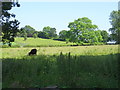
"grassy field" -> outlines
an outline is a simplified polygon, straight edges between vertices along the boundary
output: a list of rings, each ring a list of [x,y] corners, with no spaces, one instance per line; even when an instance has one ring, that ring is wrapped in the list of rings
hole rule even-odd
[[[67,45],[65,41],[60,41],[49,39],[35,38],[37,39],[32,38],[28,38],[25,42],[23,38],[15,38],[15,42],[12,43],[12,47],[44,47],[42,46],[47,47],[61,46],[66,46],[75,45],[75,43],[69,43]],[[2,46],[5,47],[7,47],[7,45]]]
[[[2,73],[3,77],[3,88],[31,88],[29,87],[36,88],[45,87],[49,86],[56,85],[61,88],[105,88],[117,88],[118,86],[118,67],[117,58],[118,54],[107,55],[97,56],[89,56],[85,55],[79,56],[73,56],[69,54],[64,55],[62,54],[58,55],[50,55],[52,56],[46,55],[42,55],[29,57],[25,57],[21,59],[8,59],[10,58],[3,59],[2,66],[3,64],[3,69]]]
[[[73,46],[69,47],[71,46],[67,47],[32,47],[26,48],[28,47],[24,48],[4,48],[0,49],[2,50],[2,58],[21,58],[27,55],[30,50],[34,48],[36,48],[38,50],[37,55],[42,55],[40,54],[45,55],[52,55],[56,54],[59,55],[61,51],[63,54],[69,53],[70,51],[71,55],[95,55],[93,56],[98,55],[103,55],[114,54],[118,53],[118,45],[101,45],[99,46]]]
[[[60,88],[117,88],[118,86],[118,56],[120,53],[118,53],[118,45],[109,45],[89,46],[78,46],[50,47],[35,47],[35,46],[41,44],[39,43],[45,44],[46,40],[42,42],[36,42],[32,40],[33,41],[23,41],[20,37],[17,42],[21,43],[25,43],[29,42],[30,47],[12,48],[1,48],[2,54],[2,58],[1,56],[2,62],[2,75],[3,79],[2,80],[2,84],[3,88],[30,88],[30,87],[34,88],[38,88],[57,85]],[[29,56],[27,55],[29,51],[34,48],[38,49],[37,55],[33,56]],[[51,39],[51,42],[48,43],[53,45],[56,45]],[[34,47],[32,47],[31,47],[34,42]],[[48,41],[46,44],[47,45]]]

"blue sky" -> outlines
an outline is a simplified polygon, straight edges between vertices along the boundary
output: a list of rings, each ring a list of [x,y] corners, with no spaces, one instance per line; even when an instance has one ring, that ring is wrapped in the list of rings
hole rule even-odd
[[[19,2],[21,5],[21,7],[14,8],[10,11],[15,14],[16,14],[16,19],[20,21],[20,28],[26,26],[24,25],[29,25],[36,29],[38,31],[40,31],[44,28],[42,27],[49,26],[55,28],[56,28],[58,34],[61,30],[68,30],[69,28],[67,27],[69,23],[69,22],[73,22],[76,19],[84,17],[88,17],[91,21],[92,19],[93,24],[96,24],[99,28],[101,30],[108,30],[111,26],[109,22],[109,18],[110,14],[113,10],[118,10],[118,3],[116,2]]]

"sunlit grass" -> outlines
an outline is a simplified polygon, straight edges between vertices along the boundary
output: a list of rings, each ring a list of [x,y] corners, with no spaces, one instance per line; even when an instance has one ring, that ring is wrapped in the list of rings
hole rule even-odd
[[[58,41],[50,39],[34,38],[36,39],[32,38],[28,38],[25,42],[23,38],[15,38],[15,43],[21,46],[30,47],[39,47],[46,46],[44,47],[51,46],[49,47],[54,46],[67,46],[75,44],[73,43],[69,43],[67,45],[65,41]]]
[[[81,46],[55,47],[36,47],[6,48],[1,48],[2,54],[2,66],[3,84],[2,82],[3,88],[31,88],[29,87],[35,88],[48,87],[46,86],[56,85],[61,88],[76,88],[74,87],[81,88],[117,88],[118,86],[118,54],[119,56],[118,49],[118,45],[101,45],[97,46]],[[34,48],[35,48],[39,51],[37,51],[37,55],[33,56],[29,56],[27,55],[29,51]]]
[[[63,54],[70,52],[72,56],[73,55],[95,55],[93,56],[97,55],[101,55],[114,54],[118,53],[118,45],[101,45],[99,46],[78,46],[74,47],[76,46],[62,47],[37,47],[21,48],[2,48],[2,58],[20,58],[27,55],[29,51],[33,48],[35,48],[39,51],[37,51],[37,55],[41,55],[41,54],[45,55],[49,55],[60,54],[60,52],[63,52]]]

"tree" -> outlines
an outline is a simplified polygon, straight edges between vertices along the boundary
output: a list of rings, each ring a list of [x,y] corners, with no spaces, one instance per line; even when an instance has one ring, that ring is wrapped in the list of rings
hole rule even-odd
[[[53,38],[57,36],[56,31],[56,29],[54,28],[52,28],[48,26],[43,28],[43,32],[44,32],[47,38]]]
[[[108,35],[107,31],[103,30],[102,29],[101,34],[104,44],[105,43],[107,42],[109,38],[109,33]]]
[[[93,30],[89,31],[88,33],[85,33],[87,34],[82,36],[85,36],[84,39],[85,37],[84,42],[87,43],[93,44],[98,42],[98,37],[97,39],[96,32]]]
[[[34,39],[38,37],[38,33],[36,32],[35,31],[33,35]]]
[[[63,30],[59,32],[59,38],[63,39],[64,41],[67,37],[66,38],[67,32],[66,30],[65,30]]]
[[[0,21],[1,22],[3,23],[0,25],[1,27],[2,25],[2,34],[3,32],[2,37],[2,42],[5,43],[3,44],[8,43],[9,46],[11,46],[11,42],[14,42],[14,38],[17,34],[18,30],[19,31],[18,27],[19,27],[20,22],[17,21],[19,20],[14,19],[16,20],[10,20],[10,18],[15,18],[15,14],[12,14],[8,12],[8,11],[12,9],[12,7],[16,7],[14,6],[20,7],[20,3],[19,5],[18,2],[13,2],[10,0],[9,1],[11,2],[2,2],[2,15],[0,15],[1,19],[2,17],[2,21]]]
[[[48,37],[46,37],[46,33],[42,31],[39,31],[38,34],[39,39],[40,38],[44,38],[48,39]]]
[[[94,31],[98,28],[97,25],[93,25],[91,20],[86,17],[82,17],[84,18],[79,18],[76,20],[73,21],[75,22],[70,22],[68,26],[70,28],[69,33],[70,38],[69,36],[70,41],[69,39],[69,41],[77,43],[86,43],[90,42],[91,37],[94,35],[96,34],[93,34],[92,36],[93,31]]]
[[[48,26],[43,28],[43,31],[48,39],[49,37],[50,39],[49,35],[51,27]]]
[[[112,26],[109,30],[111,32],[112,40],[115,40],[119,45],[120,43],[120,10],[116,11],[112,11],[110,14],[110,19],[109,17],[110,21],[110,22]]]
[[[33,37],[33,35],[35,31],[35,29],[29,25],[27,25],[24,27],[23,28],[26,32],[27,33],[27,37]]]
[[[49,38],[50,37],[51,38],[55,38],[57,36],[56,32],[56,28],[50,28]]]
[[[27,39],[27,33],[25,32],[23,33],[24,41],[28,40]]]
[[[27,33],[25,29],[23,28],[21,28],[20,32],[21,30],[20,34],[21,32],[21,37],[23,37],[25,42],[26,39],[27,41]]]
[[[96,42],[103,42],[103,38],[101,34],[101,31],[99,30],[97,31],[95,31],[95,36],[97,37],[98,41]]]
[[[16,37],[21,37],[21,33],[19,32],[18,31]]]
[[[70,39],[70,31],[63,30],[59,32],[59,38],[66,41],[66,43],[68,43]]]

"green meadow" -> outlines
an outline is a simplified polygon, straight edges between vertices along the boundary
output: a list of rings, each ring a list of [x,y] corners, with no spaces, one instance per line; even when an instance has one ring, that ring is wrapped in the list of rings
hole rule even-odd
[[[27,56],[28,53],[31,49],[36,48],[37,50],[37,55],[56,55],[54,54],[58,55],[62,52],[64,54],[69,53],[70,51],[71,55],[94,55],[92,56],[99,55],[104,55],[113,54],[117,54],[118,52],[118,45],[100,45],[98,46],[70,46],[64,47],[66,46],[62,47],[33,47],[17,48],[4,48],[0,49],[2,50],[2,58],[21,58],[25,56]]]
[[[66,42],[43,39],[39,39],[27,38],[29,39],[25,41],[24,42],[22,38],[17,38],[14,44],[18,44],[19,45],[24,43],[24,45],[19,47],[3,48],[1,48],[2,54],[1,61],[2,59],[2,87],[5,88],[43,88],[49,86],[57,86],[60,88],[118,88],[118,57],[120,53],[118,51],[118,45],[107,45],[87,46],[69,46],[73,44],[74,43],[70,43],[66,44]],[[37,50],[37,55],[29,56],[28,57],[28,52],[35,47],[38,51]],[[60,46],[65,46],[63,47],[58,47]]]
[[[28,38],[28,39],[24,41],[24,38],[15,38],[15,42],[12,42],[12,47],[48,47],[61,46],[66,46],[75,45],[75,43],[70,43],[66,44],[66,42],[62,41],[60,41],[49,39],[35,38],[36,39],[32,38]],[[3,45],[3,49],[5,47],[8,47],[8,45]]]

